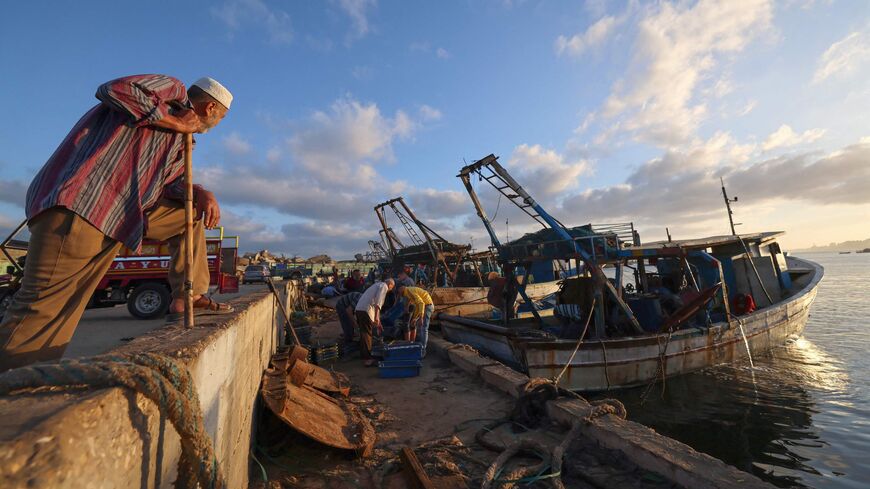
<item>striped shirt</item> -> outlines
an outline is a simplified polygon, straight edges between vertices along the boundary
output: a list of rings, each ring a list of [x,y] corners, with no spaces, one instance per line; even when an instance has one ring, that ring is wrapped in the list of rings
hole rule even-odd
[[[179,80],[163,75],[134,75],[107,82],[98,88],[96,98],[101,101],[80,119],[33,180],[27,193],[26,214],[28,220],[55,206],[65,207],[82,217],[106,235],[138,252],[146,229],[146,214],[162,196],[179,200],[183,197],[183,135],[150,125],[182,107],[190,107],[185,86]]]

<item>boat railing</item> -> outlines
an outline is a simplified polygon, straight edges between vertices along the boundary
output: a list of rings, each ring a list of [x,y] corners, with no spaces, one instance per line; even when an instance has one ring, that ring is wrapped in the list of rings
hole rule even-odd
[[[615,234],[621,243],[625,243],[630,244],[634,243],[635,231],[633,222],[629,222],[625,223],[590,223],[589,225],[590,229],[597,234],[606,235],[611,234]]]
[[[619,259],[619,247],[617,234],[597,234],[593,235],[578,237],[568,240],[567,239],[509,244],[500,246],[498,250],[500,260],[526,261],[530,260],[578,258],[579,254],[574,246],[574,242],[592,257],[592,261],[599,262]]]

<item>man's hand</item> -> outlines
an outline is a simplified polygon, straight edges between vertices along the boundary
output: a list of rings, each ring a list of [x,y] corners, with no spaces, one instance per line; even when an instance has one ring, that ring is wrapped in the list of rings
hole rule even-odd
[[[377,332],[382,335],[383,333],[383,327],[379,319],[378,320],[374,325]]]
[[[212,192],[199,188],[194,197],[195,203],[195,210],[196,216],[200,217],[204,220],[204,224],[207,229],[212,229],[218,226],[220,221],[220,209],[217,200]]]
[[[185,109],[178,112],[176,115],[168,114],[159,120],[152,123],[153,126],[169,130],[180,133],[196,133],[200,132],[205,128],[199,116],[192,109]]]

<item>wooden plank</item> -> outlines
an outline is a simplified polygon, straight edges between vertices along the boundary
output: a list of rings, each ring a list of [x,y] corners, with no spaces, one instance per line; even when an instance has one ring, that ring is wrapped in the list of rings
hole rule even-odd
[[[429,478],[412,449],[408,447],[403,447],[400,453],[400,457],[404,466],[404,472],[410,486],[415,489],[435,489],[435,487]]]

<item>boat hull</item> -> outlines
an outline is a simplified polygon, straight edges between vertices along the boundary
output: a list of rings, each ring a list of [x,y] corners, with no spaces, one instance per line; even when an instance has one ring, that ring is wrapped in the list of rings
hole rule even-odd
[[[468,317],[489,317],[493,308],[487,301],[488,287],[445,287],[432,289],[431,293],[436,310],[441,313],[449,315]],[[559,290],[559,281],[528,284],[525,291],[533,300],[540,299]]]
[[[823,273],[822,267],[804,260],[793,259],[797,265],[811,269],[814,273],[805,286],[785,300],[745,316],[715,324],[709,328],[692,328],[678,331],[669,336],[665,334],[602,340],[587,340],[582,344],[560,380],[560,386],[577,391],[594,391],[639,386],[664,377],[684,374],[714,365],[733,362],[747,355],[747,346],[754,356],[798,337],[804,328]],[[467,343],[507,363],[518,364],[530,377],[555,378],[568,362],[577,344],[575,340],[539,340],[505,336],[501,338],[489,331],[485,336],[476,328],[442,321],[442,328],[449,340]],[[505,344],[511,348],[508,354]]]

